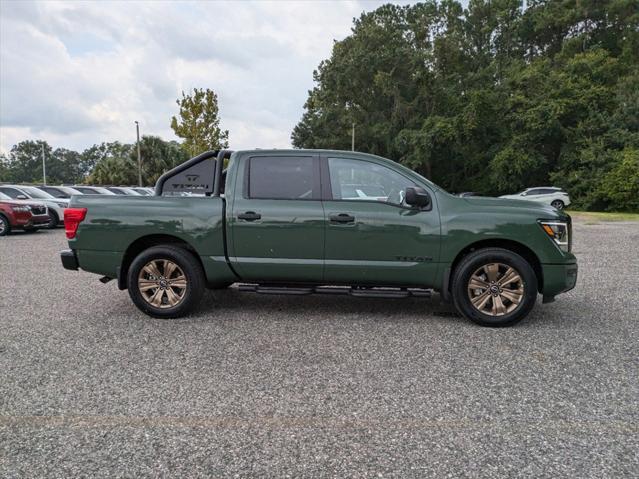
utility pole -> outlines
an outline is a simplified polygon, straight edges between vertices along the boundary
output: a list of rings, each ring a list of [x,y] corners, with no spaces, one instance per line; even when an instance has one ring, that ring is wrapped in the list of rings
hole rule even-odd
[[[352,125],[352,135],[351,141],[352,145],[352,151],[355,151],[355,122],[353,122]]]
[[[138,169],[138,176],[139,186],[142,187],[141,164],[140,140],[139,131],[139,123],[136,119],[135,124],[136,124],[137,142],[137,147]]]
[[[43,178],[43,184],[46,185],[46,168],[45,157],[44,144],[41,145],[42,158]]]

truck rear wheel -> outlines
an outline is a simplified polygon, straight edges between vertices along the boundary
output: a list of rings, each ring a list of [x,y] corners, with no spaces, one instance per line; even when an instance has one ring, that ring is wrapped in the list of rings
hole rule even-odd
[[[128,289],[131,299],[140,310],[153,317],[162,318],[178,318],[186,315],[195,308],[202,296],[205,286],[205,277],[200,263],[190,252],[178,247],[165,245],[152,247],[139,254],[130,265],[128,273]]]
[[[488,248],[478,250],[466,256],[455,269],[452,284],[452,294],[455,306],[464,317],[483,326],[501,327],[513,325],[526,317],[535,304],[537,293],[537,278],[531,265],[523,258],[514,252],[500,248]]]

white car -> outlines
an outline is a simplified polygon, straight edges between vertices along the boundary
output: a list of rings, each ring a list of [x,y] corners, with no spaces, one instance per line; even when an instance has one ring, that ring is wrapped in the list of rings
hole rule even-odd
[[[118,186],[120,187],[115,187],[109,186],[111,187],[106,187],[108,190],[116,194],[116,195],[120,195],[125,196],[123,195],[138,196],[143,196],[142,194],[137,192],[131,188],[130,187],[126,187]]]
[[[533,188],[528,188],[521,192],[516,194],[499,196],[502,198],[527,200],[550,205],[560,210],[569,205],[571,202],[568,194],[560,188],[554,187],[537,187]]]
[[[59,225],[62,225],[64,221],[64,209],[68,207],[69,203],[69,199],[62,199],[56,198],[49,194],[35,187],[23,185],[0,185],[0,191],[11,198],[17,200],[27,200],[31,199],[44,204],[48,207],[49,213],[51,220],[48,228],[54,228]]]
[[[58,199],[70,199],[74,195],[81,195],[81,192],[71,187],[67,186],[59,185],[61,186],[41,185],[43,186],[37,186],[37,188],[53,196]]]

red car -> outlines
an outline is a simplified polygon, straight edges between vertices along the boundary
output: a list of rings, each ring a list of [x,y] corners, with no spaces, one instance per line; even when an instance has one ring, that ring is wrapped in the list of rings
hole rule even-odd
[[[50,220],[46,206],[38,204],[21,203],[0,199],[0,236],[5,236],[13,229],[21,229],[25,231],[34,231],[41,227],[46,227]]]

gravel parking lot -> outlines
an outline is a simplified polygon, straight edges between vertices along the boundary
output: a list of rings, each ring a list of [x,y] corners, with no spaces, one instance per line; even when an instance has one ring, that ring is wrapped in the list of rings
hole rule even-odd
[[[0,239],[0,477],[234,476],[321,477],[636,477],[639,473],[639,384],[637,347],[639,328],[639,223],[577,224],[574,229],[581,274],[576,289],[547,305],[538,304],[532,315],[515,328],[495,330],[478,327],[450,313],[437,299],[390,300],[316,296],[288,297],[246,294],[233,289],[208,293],[197,315],[183,320],[158,320],[143,316],[113,282],[103,286],[95,275],[62,270],[57,252],[66,246],[63,230],[14,235]]]

